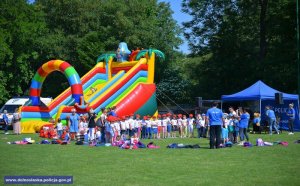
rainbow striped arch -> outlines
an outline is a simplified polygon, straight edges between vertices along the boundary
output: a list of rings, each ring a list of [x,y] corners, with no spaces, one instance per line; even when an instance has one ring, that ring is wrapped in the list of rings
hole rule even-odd
[[[54,71],[59,71],[65,75],[71,87],[72,97],[75,101],[76,103],[80,103],[80,97],[83,96],[83,91],[81,81],[79,76],[73,66],[72,66],[67,62],[60,60],[51,60],[41,66],[37,71],[32,80],[30,88],[30,97],[31,105],[34,106],[39,106],[40,104],[40,97],[42,85],[47,76]]]

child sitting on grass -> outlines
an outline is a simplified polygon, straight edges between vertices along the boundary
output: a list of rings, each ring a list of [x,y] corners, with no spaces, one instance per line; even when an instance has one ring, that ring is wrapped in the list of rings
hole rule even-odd
[[[118,146],[119,147],[125,143],[125,142],[121,137],[119,134],[116,138],[117,139],[113,142],[112,146]],[[126,138],[125,134],[124,133],[122,136],[125,136],[125,140]]]
[[[131,137],[130,142],[130,149],[137,149],[138,147],[137,146],[139,142],[139,139],[136,133],[135,132],[134,136]]]
[[[63,144],[69,144],[71,140],[68,128],[64,128],[63,131],[63,136],[64,134],[63,138],[64,136],[62,143]]]

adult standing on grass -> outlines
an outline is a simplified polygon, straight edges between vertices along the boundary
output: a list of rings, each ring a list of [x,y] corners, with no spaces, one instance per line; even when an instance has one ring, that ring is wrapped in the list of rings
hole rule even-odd
[[[287,116],[289,117],[288,123],[289,121],[289,131],[291,131],[287,134],[292,135],[294,134],[294,128],[295,112],[294,105],[295,104],[291,103],[289,104],[289,108],[287,112]]]
[[[232,106],[230,106],[229,109],[229,115],[231,116],[235,116],[236,114],[236,110],[235,112]]]
[[[88,117],[88,121],[89,139],[91,141],[95,139],[95,134],[94,136],[95,132],[96,122],[96,118],[97,116],[92,108],[89,111]]]
[[[20,124],[21,117],[19,113],[19,108],[17,108],[16,107],[15,112],[13,115],[13,124],[14,122],[13,127],[13,129],[14,133],[18,135],[21,134],[21,122]]]
[[[98,119],[100,123],[101,135],[101,143],[105,143],[106,139],[105,141],[105,125],[107,118],[107,110],[104,108],[102,108],[101,111],[102,113],[99,119]]]
[[[80,118],[76,112],[75,108],[74,108],[70,111],[73,113],[69,116],[68,121],[68,125],[71,136],[71,140],[75,140],[75,137],[79,130],[79,122]]]
[[[206,119],[208,123],[210,136],[210,149],[219,148],[221,141],[221,127],[224,123],[223,112],[218,107],[217,109],[218,103],[216,102],[214,102],[212,106],[212,108],[208,109],[206,116]]]
[[[5,124],[4,132],[5,134],[9,134],[8,131],[9,123],[7,114],[7,110],[4,110],[3,116],[3,120]]]
[[[279,133],[279,131],[276,125],[276,119],[275,112],[269,107],[271,106],[267,106],[265,107],[266,109],[266,115],[268,119],[270,132],[270,135],[272,135],[272,128],[274,127],[278,135]]]
[[[248,113],[247,109],[243,108],[240,110],[241,116],[240,114],[239,129],[239,133],[241,142],[243,142],[246,136],[246,140],[249,141],[249,137],[247,133],[248,126],[250,118],[250,114]]]

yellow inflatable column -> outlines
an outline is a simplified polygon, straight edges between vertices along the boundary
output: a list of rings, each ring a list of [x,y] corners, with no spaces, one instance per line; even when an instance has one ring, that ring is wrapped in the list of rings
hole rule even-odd
[[[148,59],[148,78],[147,83],[153,83],[154,81],[154,77],[155,61],[155,54],[153,51],[150,55],[152,56],[149,58]]]
[[[109,61],[108,62],[108,66],[105,68],[108,68],[108,81],[111,80],[112,76],[112,67],[113,57],[110,57]]]

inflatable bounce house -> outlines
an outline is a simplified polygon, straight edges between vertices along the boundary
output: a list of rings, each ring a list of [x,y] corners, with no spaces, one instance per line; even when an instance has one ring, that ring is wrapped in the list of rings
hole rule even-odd
[[[22,133],[34,133],[39,131],[42,125],[48,122],[51,117],[57,121],[58,117],[64,120],[71,114],[71,110],[75,108],[78,114],[83,113],[87,113],[92,107],[96,113],[100,113],[102,108],[117,106],[115,111],[118,117],[131,114],[149,115],[151,116],[157,114],[156,89],[154,82],[154,78],[155,60],[156,56],[164,59],[164,55],[161,51],[153,49],[143,50],[129,51],[126,43],[121,42],[115,54],[104,54],[99,56],[97,60],[97,64],[81,78],[79,76],[74,68],[68,62],[60,60],[51,60],[44,64],[38,69],[31,82],[30,93],[30,98],[26,105],[21,108],[22,126]],[[42,106],[40,98],[43,83],[47,76],[54,71],[59,71],[64,74],[68,81],[70,86],[50,103],[46,106]]]

